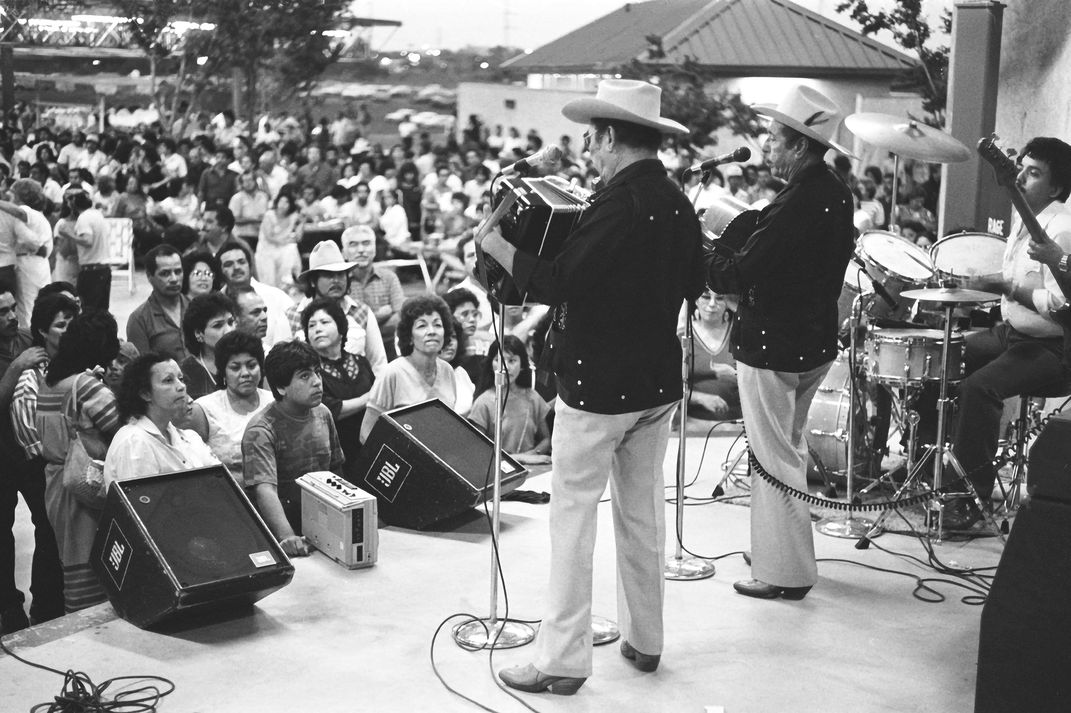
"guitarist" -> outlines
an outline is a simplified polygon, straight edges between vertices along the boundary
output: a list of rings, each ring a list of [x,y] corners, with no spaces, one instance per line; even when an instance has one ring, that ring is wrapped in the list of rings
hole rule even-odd
[[[1004,399],[1018,395],[1071,393],[1071,376],[1063,359],[1063,331],[1049,313],[1066,302],[1057,279],[1062,260],[1071,249],[1071,215],[1064,205],[1071,191],[1071,146],[1057,138],[1035,137],[1022,150],[1014,186],[1024,197],[1016,206],[1030,209],[1042,231],[1034,236],[1027,228],[1031,221],[1015,214],[1005,251],[1001,279],[979,278],[966,286],[970,289],[1001,293],[1001,321],[987,331],[968,336],[965,343],[966,377],[959,386],[959,421],[952,449],[983,502],[988,501],[997,475],[991,463],[996,451]],[[982,517],[973,502],[956,499],[945,512],[945,524],[950,529],[967,529]]]

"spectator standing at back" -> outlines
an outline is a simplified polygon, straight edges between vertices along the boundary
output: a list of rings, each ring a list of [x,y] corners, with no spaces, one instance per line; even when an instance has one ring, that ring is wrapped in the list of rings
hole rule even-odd
[[[226,167],[231,160],[231,152],[225,148],[217,148],[215,152],[210,166],[202,172],[198,187],[198,194],[204,205],[205,211],[222,207],[227,207],[231,198],[237,190],[236,175]]]
[[[94,207],[91,197],[83,190],[70,193],[69,204],[75,223],[72,239],[76,243],[79,268],[76,284],[76,288],[84,309],[110,310],[111,268],[108,263],[109,255],[109,228],[102,212]]]

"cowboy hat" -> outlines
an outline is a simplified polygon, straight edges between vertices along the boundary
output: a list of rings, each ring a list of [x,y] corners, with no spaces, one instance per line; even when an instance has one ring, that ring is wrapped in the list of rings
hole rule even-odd
[[[600,81],[595,98],[588,97],[568,102],[562,109],[562,113],[567,119],[579,123],[587,123],[593,118],[624,121],[659,130],[663,133],[678,134],[688,134],[688,129],[678,122],[661,117],[661,88],[649,83],[636,80],[613,79]]]
[[[309,269],[301,273],[299,277],[303,278],[315,271],[340,272],[346,272],[356,267],[356,263],[348,262],[344,260],[338,244],[331,240],[325,240],[316,244],[309,256]]]
[[[843,118],[839,107],[830,99],[820,92],[808,86],[798,85],[791,90],[778,105],[756,104],[751,107],[757,114],[771,118],[824,145],[848,156],[852,156],[851,151],[831,140]]]

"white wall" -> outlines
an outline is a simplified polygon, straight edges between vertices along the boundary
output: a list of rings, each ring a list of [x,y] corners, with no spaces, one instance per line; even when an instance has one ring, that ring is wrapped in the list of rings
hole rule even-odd
[[[1008,0],[1004,15],[996,125],[996,130],[1004,145],[1020,147],[1030,138],[1037,135],[1052,136],[1071,142],[1071,19],[1071,3],[1067,0]]]
[[[458,111],[459,125],[464,126],[470,114],[476,114],[490,127],[500,123],[506,128],[515,125],[524,136],[530,128],[536,128],[545,141],[556,142],[563,133],[572,136],[574,147],[579,148],[585,127],[567,120],[561,115],[561,107],[567,102],[594,92],[531,89],[517,85],[462,83],[458,89]],[[871,111],[907,116],[908,111],[917,116],[921,116],[921,102],[918,97],[891,96],[886,83],[846,79],[824,80],[797,78],[742,77],[729,79],[716,86],[740,93],[746,103],[777,103],[792,85],[803,83],[812,86],[835,101],[846,116],[857,111]],[[723,131],[718,137],[717,151],[727,151],[741,144],[741,139]],[[867,162],[874,163],[875,149],[859,144],[854,152]],[[853,149],[853,136],[842,125],[837,136],[838,142]],[[758,162],[758,145],[753,143],[754,162]],[[513,110],[506,107],[507,99],[515,103]]]

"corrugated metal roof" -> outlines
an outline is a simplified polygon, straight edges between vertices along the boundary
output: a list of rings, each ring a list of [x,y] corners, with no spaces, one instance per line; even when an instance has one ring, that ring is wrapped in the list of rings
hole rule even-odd
[[[516,69],[546,68],[552,71],[587,71],[613,68],[646,54],[647,43],[646,36],[652,34],[664,37],[681,26],[684,22],[712,4],[712,0],[652,0],[647,2],[630,3],[527,54],[510,59],[501,66]]]
[[[660,35],[668,61],[681,61],[688,57],[704,66],[722,69],[728,74],[756,74],[769,76],[892,75],[917,64],[911,57],[787,0],[658,0],[627,5],[524,56],[512,59],[502,66],[515,70],[572,72],[608,70],[636,59],[647,60],[647,35]]]

